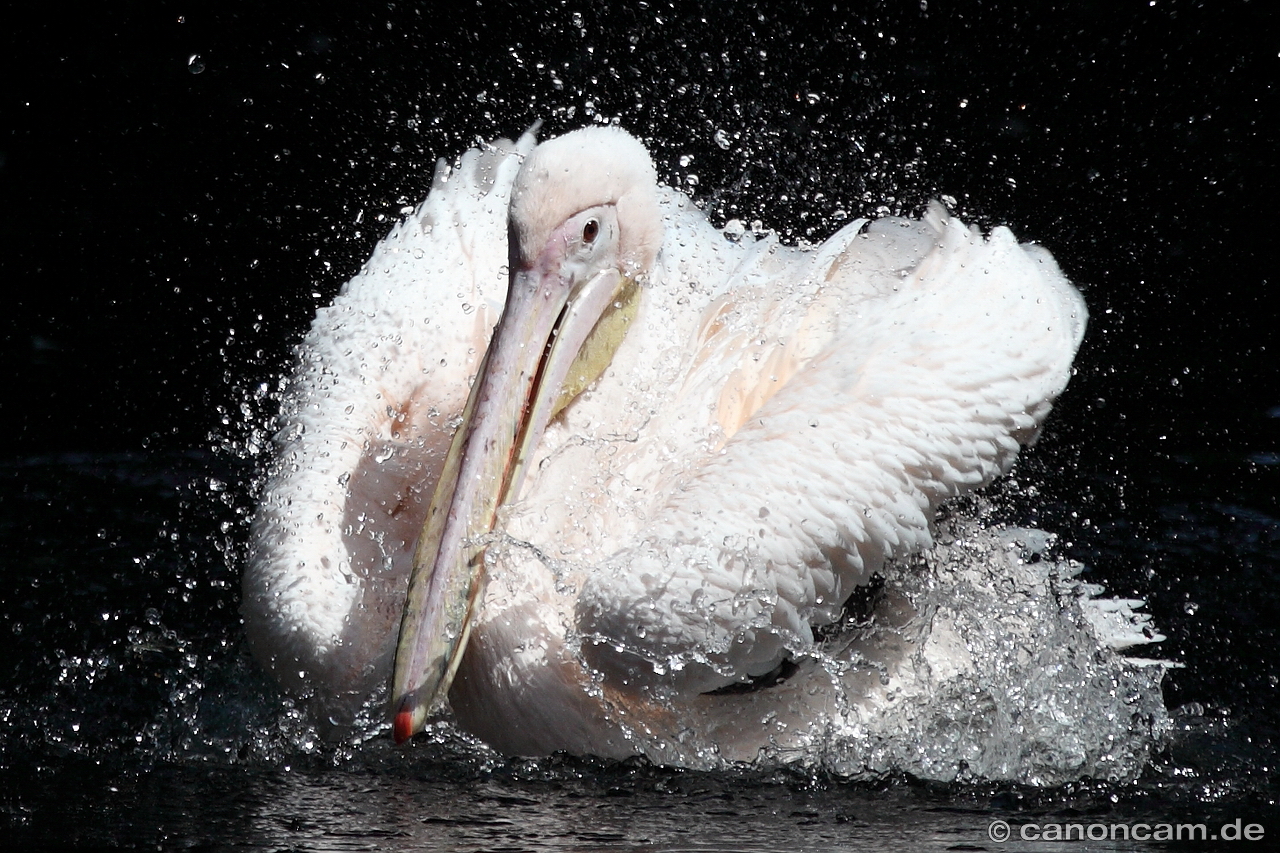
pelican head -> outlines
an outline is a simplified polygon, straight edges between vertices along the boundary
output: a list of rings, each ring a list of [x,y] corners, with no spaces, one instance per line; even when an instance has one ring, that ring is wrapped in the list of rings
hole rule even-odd
[[[421,729],[430,711],[444,702],[464,652],[477,604],[485,584],[484,552],[500,506],[518,497],[529,459],[551,419],[604,371],[623,338],[662,240],[656,173],[646,149],[630,135],[616,128],[594,127],[571,133],[538,146],[520,168],[512,190],[509,224],[509,281],[504,310],[480,366],[433,495],[416,551],[396,652],[392,698],[395,740],[404,741]]]

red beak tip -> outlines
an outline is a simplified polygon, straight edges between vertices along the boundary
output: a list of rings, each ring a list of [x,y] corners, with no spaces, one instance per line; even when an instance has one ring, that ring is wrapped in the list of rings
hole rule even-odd
[[[409,740],[414,735],[413,726],[413,715],[408,709],[400,711],[395,715],[393,725],[393,737],[396,744],[402,744]]]

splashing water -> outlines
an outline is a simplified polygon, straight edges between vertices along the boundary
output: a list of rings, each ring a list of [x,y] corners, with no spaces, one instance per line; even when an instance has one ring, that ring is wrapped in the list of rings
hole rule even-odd
[[[677,738],[650,735],[643,721],[630,721],[618,710],[614,723],[627,732],[638,750],[657,763],[720,771],[749,762],[762,769],[786,767],[851,779],[876,780],[900,773],[945,782],[992,778],[1050,787],[1086,777],[1122,782],[1137,778],[1172,728],[1159,689],[1168,664],[1132,655],[1133,648],[1161,641],[1139,601],[1107,598],[1099,586],[1079,580],[1083,565],[1050,556],[1054,537],[1042,531],[983,523],[974,518],[991,510],[977,498],[941,522],[936,546],[915,558],[890,563],[874,588],[857,592],[842,624],[821,630],[816,644],[795,644],[791,670],[766,689],[702,697],[692,712],[679,699],[668,703],[668,713],[688,721],[688,728]],[[677,658],[646,661],[659,674],[711,661]],[[547,560],[532,549],[510,546],[494,559],[511,564],[515,547],[528,549],[532,559]],[[755,754],[760,730],[769,731],[769,747]]]
[[[833,695],[827,718],[805,721],[756,762],[760,769],[791,767],[848,778],[875,779],[901,773],[936,780],[1009,779],[1036,785],[1059,785],[1082,777],[1133,780],[1171,728],[1158,691],[1164,667],[1112,648],[1156,638],[1130,601],[1114,604],[1078,578],[1081,565],[1047,556],[1045,533],[983,526],[967,513],[943,521],[936,548],[914,560],[887,568],[883,582],[839,631],[824,639],[805,666],[827,668]],[[442,721],[418,750],[391,751],[383,709],[376,699],[340,738],[301,701],[284,697],[245,652],[236,615],[235,572],[243,555],[224,533],[238,515],[234,500],[207,485],[208,457],[186,456],[168,461],[173,474],[147,478],[149,463],[134,459],[46,461],[47,470],[88,483],[88,521],[112,510],[113,491],[95,491],[91,481],[129,481],[158,507],[184,494],[183,528],[166,527],[141,565],[125,553],[91,599],[73,593],[86,578],[55,576],[33,590],[29,609],[59,614],[73,632],[47,654],[37,655],[24,643],[31,629],[15,619],[8,652],[19,664],[19,679],[4,692],[5,751],[9,756],[50,747],[80,756],[143,755],[147,760],[266,766],[306,763],[409,761],[424,749],[442,749],[469,765],[501,763],[493,752]],[[718,750],[692,743],[651,747],[650,757],[704,770],[730,767]],[[184,473],[205,482],[202,498],[181,484]],[[244,468],[227,470],[218,480],[244,482]],[[146,513],[127,537],[148,537]],[[786,706],[770,709],[785,723]]]

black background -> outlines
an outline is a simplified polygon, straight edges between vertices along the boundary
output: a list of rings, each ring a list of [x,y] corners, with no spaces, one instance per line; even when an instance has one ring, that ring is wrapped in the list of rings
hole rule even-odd
[[[451,158],[480,138],[516,134],[539,118],[551,134],[600,117],[616,118],[649,141],[666,179],[699,178],[694,193],[719,215],[758,218],[795,238],[823,238],[848,216],[917,209],[929,197],[948,193],[966,216],[1047,244],[1086,293],[1094,315],[1078,397],[1137,397],[1123,425],[1109,412],[1090,411],[1089,431],[1147,445],[1157,433],[1194,441],[1222,437],[1216,411],[1278,401],[1267,384],[1277,315],[1271,290],[1277,50],[1276,16],[1261,2],[1007,4],[865,3],[861,13],[800,4],[568,4],[541,11],[521,4],[463,4],[450,12],[391,3],[359,12],[223,11],[220,4],[162,4],[60,15],[12,33],[5,76],[0,161],[4,244],[0,265],[11,305],[4,322],[6,388],[1,421],[7,452],[136,449],[150,436],[172,446],[201,445],[232,385],[277,373],[310,314],[350,276],[405,207],[421,200],[437,157]],[[717,129],[729,135],[728,151],[713,144]]]

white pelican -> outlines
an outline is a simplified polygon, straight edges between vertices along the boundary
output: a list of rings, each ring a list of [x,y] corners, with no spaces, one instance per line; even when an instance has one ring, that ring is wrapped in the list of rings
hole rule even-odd
[[[790,248],[770,236],[725,236],[680,193],[660,185],[646,148],[621,129],[594,126],[537,145],[533,134],[467,152],[452,170],[441,163],[428,198],[378,246],[366,266],[314,320],[285,397],[276,459],[255,521],[242,610],[254,653],[286,688],[312,697],[335,720],[388,689],[396,739],[417,733],[433,710],[449,705],[458,724],[507,754],[587,753],[693,763],[703,754],[750,761],[763,750],[801,748],[839,719],[866,726],[965,668],[963,638],[936,615],[914,635],[902,628],[920,613],[899,594],[876,605],[877,625],[896,634],[841,635],[842,605],[889,560],[932,546],[931,526],[941,502],[992,482],[1034,437],[1065,384],[1086,322],[1086,306],[1045,250],[1020,243],[1003,227],[984,237],[933,205],[921,220],[854,221],[818,247]]]

